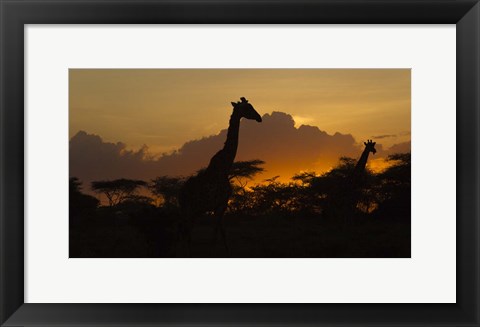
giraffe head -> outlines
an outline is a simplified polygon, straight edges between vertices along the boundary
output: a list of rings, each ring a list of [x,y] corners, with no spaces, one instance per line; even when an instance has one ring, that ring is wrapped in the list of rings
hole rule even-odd
[[[234,109],[234,112],[238,114],[241,117],[252,120],[256,120],[258,122],[262,122],[262,119],[260,115],[247,100],[243,97],[240,97],[241,101],[237,102],[231,102],[232,105]]]
[[[364,142],[365,147],[365,151],[372,152],[374,155],[376,152],[375,146],[376,142],[374,142],[371,140],[367,140],[367,142]]]

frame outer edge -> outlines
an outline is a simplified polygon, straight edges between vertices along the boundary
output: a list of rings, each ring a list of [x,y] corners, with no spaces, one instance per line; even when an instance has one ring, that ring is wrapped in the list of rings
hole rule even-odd
[[[6,319],[6,307],[5,302],[6,298],[5,289],[5,277],[3,272],[5,266],[4,259],[5,239],[3,234],[4,232],[4,202],[3,198],[4,190],[4,157],[5,159],[4,150],[4,138],[3,134],[4,126],[4,82],[4,75],[0,73],[0,325],[4,323]],[[0,72],[4,72],[4,52],[5,48],[4,44],[5,42],[4,23],[4,3],[0,1]]]
[[[23,252],[23,223],[14,226],[6,221],[7,215],[23,214],[23,207],[17,201],[23,201],[23,167],[14,166],[16,162],[23,162],[23,111],[20,119],[12,113],[17,109],[23,109],[23,101],[18,101],[23,93],[24,80],[23,57],[15,58],[10,49],[23,53],[23,24],[25,19],[20,11],[11,10],[6,14],[6,9],[12,2],[0,0],[0,91],[0,246],[0,324],[11,325],[23,324],[15,311],[32,305],[23,305],[23,254],[19,257],[14,257]],[[462,154],[472,145],[474,149],[466,158],[472,159],[470,163],[457,160],[457,170],[465,167],[468,176],[460,175],[470,186],[462,190],[473,192],[469,194],[462,193],[467,199],[457,199],[459,203],[466,203],[472,211],[467,213],[469,218],[473,218],[471,223],[463,225],[463,229],[467,231],[476,248],[464,248],[466,243],[462,247],[467,253],[457,252],[457,257],[462,256],[464,264],[461,270],[457,270],[457,279],[465,276],[465,282],[475,281],[466,303],[468,307],[463,308],[472,320],[459,322],[448,322],[444,325],[457,326],[479,326],[480,275],[479,270],[479,189],[480,175],[479,144],[480,138],[479,127],[480,121],[479,106],[480,54],[480,7],[478,3],[457,23],[457,46],[459,31],[463,27],[469,31],[468,36],[464,41],[462,51],[468,58],[463,65],[457,63],[457,77],[468,75],[467,81],[473,81],[458,104],[471,108],[467,117],[463,117],[468,136],[473,137],[464,147],[458,149]],[[21,137],[12,143],[6,143],[7,137]],[[42,324],[41,320],[36,322],[22,320],[29,325]],[[7,92],[6,80],[14,91]],[[457,243],[461,242],[458,236],[461,229],[457,228]],[[6,158],[4,154],[12,155],[12,159]],[[15,259],[12,264],[6,265],[11,259]],[[457,86],[457,98],[461,93]],[[74,320],[69,322],[72,325],[76,324]],[[7,108],[16,108],[7,112]],[[7,226],[9,233],[4,232]],[[6,38],[6,30],[10,34]],[[19,145],[21,149],[13,149]],[[3,191],[8,189],[9,195]],[[10,320],[6,319],[13,314]],[[17,236],[22,236],[20,241]],[[474,26],[474,31],[470,30]],[[9,175],[4,174],[8,171]]]
[[[23,96],[24,80],[24,26],[21,18],[21,11],[15,10],[11,2],[0,0],[0,47],[1,51],[0,98],[0,237],[1,241],[0,258],[0,324],[4,324],[24,303],[24,163],[24,100]]]
[[[457,220],[457,304],[460,304],[466,316],[473,320],[472,326],[480,326],[480,197],[480,63],[480,3],[477,2],[475,6],[457,23],[457,137],[464,142],[457,144],[457,186],[457,216],[462,216],[463,220]],[[459,81],[463,81],[461,89],[458,85]],[[468,282],[473,283],[469,289]]]

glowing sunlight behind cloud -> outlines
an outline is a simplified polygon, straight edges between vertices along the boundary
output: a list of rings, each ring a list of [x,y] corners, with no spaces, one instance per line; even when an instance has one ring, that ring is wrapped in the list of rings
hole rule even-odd
[[[376,171],[386,168],[383,158],[390,153],[410,151],[410,70],[406,69],[166,69],[71,69],[69,75],[70,145],[71,175],[86,181],[118,177],[150,179],[160,175],[188,175],[207,165],[211,156],[223,146],[232,109],[230,102],[245,96],[263,117],[262,124],[245,120],[241,122],[239,144],[236,160],[260,159],[266,161],[266,172],[258,177],[264,179],[279,175],[285,180],[301,170],[323,172],[336,165],[340,156],[359,157],[363,148],[363,141],[372,138],[377,141],[377,154],[369,160],[369,166]]]
[[[315,122],[314,121],[314,118],[310,117],[301,116],[297,115],[294,115],[292,116],[295,122],[295,127],[299,127],[302,125],[315,125],[311,123]]]

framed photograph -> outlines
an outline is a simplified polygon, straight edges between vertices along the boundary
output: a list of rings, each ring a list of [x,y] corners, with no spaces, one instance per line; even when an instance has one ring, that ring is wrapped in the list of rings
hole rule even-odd
[[[69,258],[145,258],[193,257],[206,258],[411,258],[411,181],[410,146],[411,128],[410,109],[411,71],[406,69],[69,69]],[[121,142],[109,143],[94,131],[127,138]],[[239,92],[248,93],[251,100],[241,97],[235,101],[225,101],[224,93],[234,95]],[[332,125],[330,134],[320,129],[317,124]],[[260,114],[261,107],[279,109]],[[364,140],[359,144],[352,135],[363,135]],[[353,132],[341,134],[340,130]]]
[[[479,313],[479,97],[479,66],[480,6],[477,1],[380,1],[312,2],[272,1],[184,2],[154,1],[5,1],[1,1],[1,86],[1,324],[7,326],[54,325],[383,325],[408,326],[417,325],[480,326]]]

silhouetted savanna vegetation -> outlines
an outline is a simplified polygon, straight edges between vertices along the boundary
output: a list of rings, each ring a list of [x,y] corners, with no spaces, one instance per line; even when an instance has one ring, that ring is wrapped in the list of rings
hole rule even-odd
[[[213,211],[194,217],[191,233],[191,247],[188,256],[197,257],[410,257],[411,223],[411,162],[409,153],[393,154],[387,158],[388,168],[376,174],[366,168],[355,177],[356,160],[345,157],[340,159],[337,166],[325,173],[303,172],[292,177],[288,182],[282,182],[278,176],[259,183],[252,182],[255,176],[265,170],[263,160],[240,161],[234,163],[228,176],[232,190],[223,219],[229,254],[219,242],[215,242],[215,223]],[[179,203],[179,194],[188,177],[159,176],[151,181],[124,179],[96,181],[84,186],[76,177],[70,178],[70,257],[166,257],[187,256],[178,252],[180,223],[182,215]],[[87,195],[84,188],[90,188],[97,196]]]

